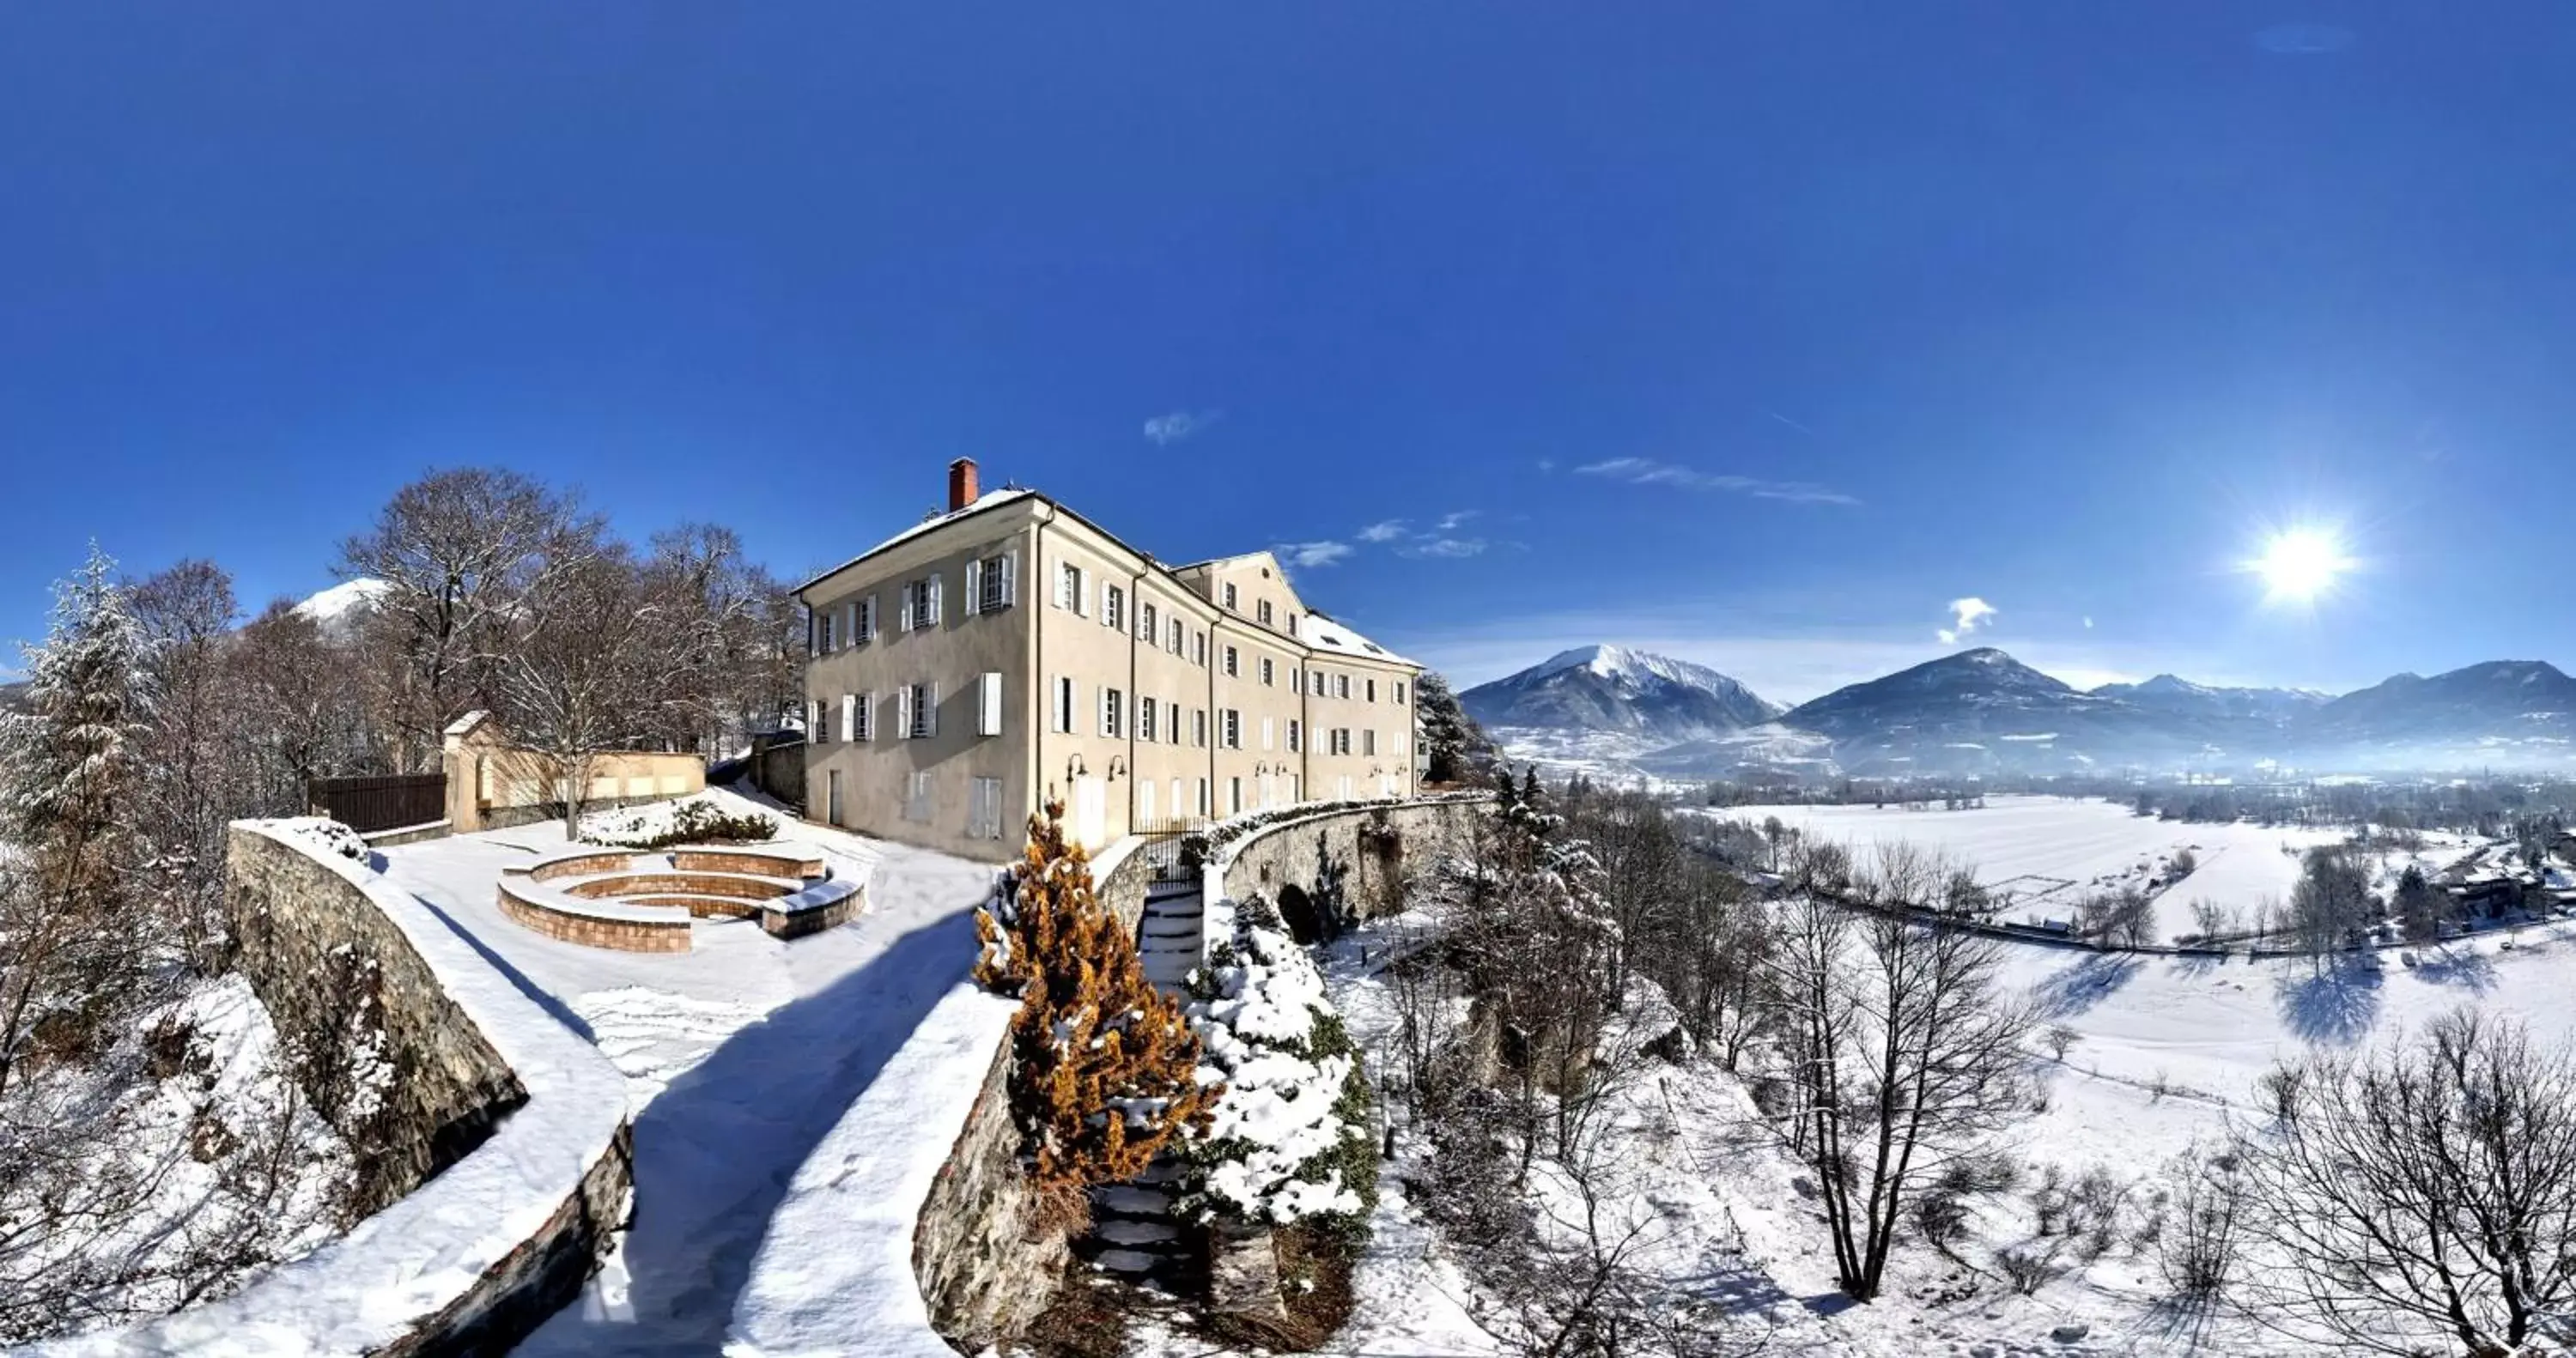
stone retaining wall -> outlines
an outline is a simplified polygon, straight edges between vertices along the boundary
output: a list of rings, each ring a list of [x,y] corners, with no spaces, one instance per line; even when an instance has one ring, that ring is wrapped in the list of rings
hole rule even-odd
[[[227,904],[239,939],[236,963],[286,1036],[321,1036],[351,1009],[350,975],[365,975],[396,1082],[385,1094],[390,1115],[366,1125],[383,1143],[355,1139],[380,1186],[410,1181],[410,1189],[311,1254],[268,1271],[241,1291],[139,1324],[38,1343],[22,1351],[34,1358],[162,1358],[177,1353],[444,1358],[504,1353],[577,1294],[631,1207],[631,1147],[626,1080],[605,1057],[543,1010],[430,908],[358,864],[302,839],[288,823],[237,822],[229,832]]]
[[[1405,886],[1443,855],[1464,850],[1493,805],[1490,798],[1391,803],[1279,820],[1226,847],[1208,867],[1209,936],[1232,929],[1214,913],[1220,902],[1259,898],[1277,908],[1302,943],[1332,937],[1356,923],[1401,909]]]
[[[453,1000],[395,922],[369,904],[328,863],[282,839],[236,827],[228,833],[226,905],[235,948],[233,964],[250,982],[283,1040],[312,1048],[347,1042],[350,1016],[371,1011],[380,1015],[386,1056],[393,1067],[388,1093],[361,1120],[341,1115],[340,1100],[327,1090],[315,1094],[315,1107],[359,1154],[360,1211],[372,1212],[403,1196],[483,1142],[499,1118],[528,1097],[517,1077]]]

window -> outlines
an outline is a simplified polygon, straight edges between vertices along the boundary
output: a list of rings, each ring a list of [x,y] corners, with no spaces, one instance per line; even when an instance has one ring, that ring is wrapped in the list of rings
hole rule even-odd
[[[1210,812],[1210,789],[1208,780],[1203,777],[1196,779],[1196,798],[1197,814],[1205,818]]]
[[[1336,682],[1336,697],[1346,700],[1351,697],[1351,676],[1346,672],[1335,676]]]
[[[878,597],[872,594],[861,600],[856,608],[856,641],[862,643],[871,641],[878,635]]]
[[[1115,738],[1122,735],[1124,693],[1120,689],[1104,687],[1100,694],[1101,708],[1099,734],[1105,737]]]
[[[1256,609],[1258,621],[1264,625],[1272,624],[1274,615],[1272,602],[1266,600],[1257,601]]]
[[[840,739],[845,742],[855,740],[857,695],[845,692],[841,699]]]
[[[1226,583],[1221,586],[1221,596],[1222,606],[1230,611],[1237,610],[1238,604],[1237,586],[1232,583]]]
[[[989,737],[1003,735],[1003,675],[999,672],[985,672],[978,677],[976,709],[977,713],[976,732],[979,736]]]
[[[1406,686],[1402,681],[1392,683],[1392,699],[1395,705],[1402,706],[1407,702]]]
[[[1377,733],[1375,728],[1362,730],[1361,735],[1362,747],[1361,752],[1363,756],[1373,757],[1377,755]]]
[[[1155,644],[1159,637],[1157,608],[1153,603],[1140,601],[1139,612],[1138,639],[1149,645]]]
[[[1373,677],[1365,682],[1365,689],[1366,701],[1374,704],[1377,700],[1377,682]]]
[[[1103,625],[1113,629],[1123,629],[1125,624],[1125,593],[1123,588],[1113,585],[1103,587],[1101,618]]]
[[[1229,778],[1229,791],[1230,815],[1239,815],[1243,809],[1243,800],[1242,779],[1237,776]]]
[[[1261,721],[1261,735],[1260,748],[1265,752],[1275,749],[1275,718],[1265,717]]]
[[[1222,650],[1223,666],[1223,673],[1229,677],[1239,677],[1239,653],[1237,648],[1228,644]]]
[[[1183,778],[1175,777],[1170,780],[1170,813],[1176,820],[1187,814],[1185,810],[1185,799],[1186,783]]]
[[[1221,714],[1222,720],[1222,738],[1224,749],[1241,749],[1241,721],[1239,709],[1224,709]]]
[[[969,562],[967,569],[967,608],[970,613],[989,613],[1009,608],[1014,604],[1016,592],[1016,552],[1007,552]]]
[[[1183,743],[1182,714],[1183,709],[1177,700],[1167,700],[1165,704],[1170,743],[1178,746]],[[1176,813],[1178,808],[1178,799],[1176,795],[1175,802]]]
[[[1078,566],[1070,562],[1061,562],[1057,577],[1055,606],[1080,613],[1086,610],[1086,587],[1085,572]]]
[[[1287,751],[1294,753],[1301,753],[1302,723],[1297,719],[1290,719],[1287,724]]]
[[[1182,654],[1184,642],[1184,622],[1177,616],[1171,619],[1167,651],[1176,656]]]
[[[1275,670],[1274,661],[1268,657],[1262,657],[1258,664],[1260,682],[1266,686],[1274,686],[1275,680]]]
[[[854,707],[854,721],[849,738],[858,741],[868,741],[873,739],[873,714],[874,692],[859,694]]]
[[[1156,804],[1157,784],[1148,778],[1138,782],[1140,827],[1152,825],[1156,818]]]
[[[970,838],[996,840],[1002,839],[1002,781],[999,777],[977,776],[971,782],[967,833]]]
[[[835,630],[836,616],[833,611],[827,610],[817,615],[819,626],[819,640],[818,647],[821,653],[829,654],[838,649]]]
[[[899,723],[906,738],[927,738],[935,734],[936,724],[937,690],[935,684],[918,683],[909,685],[898,691],[899,709]]]
[[[1077,693],[1075,680],[1068,676],[1059,676],[1056,681],[1054,699],[1053,730],[1059,733],[1074,733]]]
[[[941,619],[941,577],[933,575],[909,582],[904,587],[904,603],[903,626],[906,630],[924,629],[936,626]]]
[[[1203,668],[1208,664],[1208,633],[1200,629],[1193,634],[1193,663]]]
[[[1304,694],[1306,690],[1305,677],[1305,670],[1301,667],[1292,666],[1290,672],[1292,691],[1300,695]]]
[[[1158,740],[1157,727],[1157,700],[1152,697],[1139,695],[1138,704],[1138,725],[1137,738],[1144,743],[1154,743]],[[1150,784],[1145,789],[1150,795]]]
[[[1198,748],[1207,748],[1207,709],[1192,709],[1192,745]]]
[[[1350,728],[1334,728],[1330,733],[1329,749],[1331,754],[1338,756],[1346,756],[1351,753]]]
[[[930,820],[931,788],[931,774],[927,771],[916,771],[906,775],[904,819],[925,823]]]
[[[1297,637],[1299,630],[1299,624],[1298,615],[1291,613],[1287,619],[1287,632],[1292,637]]]

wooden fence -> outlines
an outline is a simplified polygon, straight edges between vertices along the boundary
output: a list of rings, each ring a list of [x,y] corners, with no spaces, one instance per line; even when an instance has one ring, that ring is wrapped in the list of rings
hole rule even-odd
[[[308,781],[308,805],[364,834],[432,823],[446,818],[446,774],[428,774],[321,778]]]

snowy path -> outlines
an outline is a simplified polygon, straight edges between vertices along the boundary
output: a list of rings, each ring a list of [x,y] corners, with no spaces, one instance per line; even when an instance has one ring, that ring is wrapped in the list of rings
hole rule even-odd
[[[427,904],[560,1022],[599,1046],[629,1078],[635,1114],[636,1214],[620,1251],[577,1303],[554,1317],[516,1351],[523,1354],[708,1354],[716,1351],[769,1219],[798,1167],[935,1003],[964,975],[975,954],[971,911],[989,887],[991,867],[804,824],[786,827],[785,836],[822,847],[835,874],[868,879],[868,909],[846,927],[785,944],[746,921],[697,924],[691,954],[657,955],[606,952],[542,937],[501,916],[492,893],[501,865],[562,844],[560,828],[549,824],[387,849],[385,877]]]

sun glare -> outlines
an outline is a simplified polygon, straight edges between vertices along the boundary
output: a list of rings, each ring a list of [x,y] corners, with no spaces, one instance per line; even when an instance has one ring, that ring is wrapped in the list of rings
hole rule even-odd
[[[2354,564],[2339,538],[2328,530],[2309,528],[2283,530],[2268,539],[2261,555],[2250,564],[2252,570],[2263,578],[2270,599],[2283,602],[2308,602],[2329,591]]]

